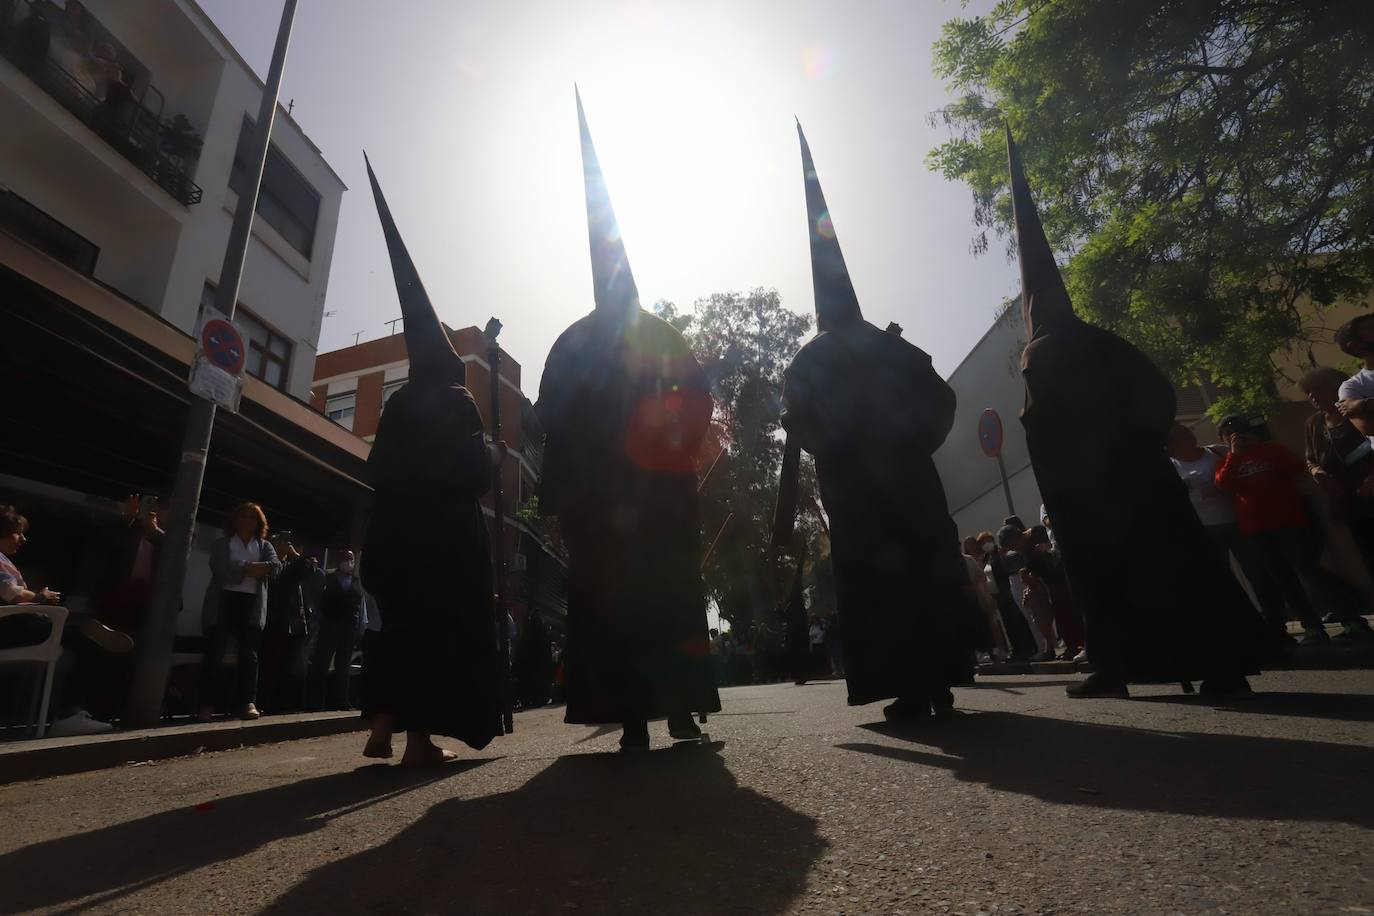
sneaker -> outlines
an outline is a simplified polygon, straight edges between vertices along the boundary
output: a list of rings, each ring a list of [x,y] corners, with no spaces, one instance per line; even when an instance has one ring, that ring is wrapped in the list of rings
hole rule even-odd
[[[107,652],[114,654],[126,653],[132,650],[134,646],[133,639],[126,634],[112,629],[93,618],[86,618],[81,621],[78,627],[80,633],[89,640]]]
[[[1324,628],[1312,627],[1304,630],[1302,637],[1298,639],[1297,646],[1308,646],[1326,644],[1330,642],[1330,638]]]
[[[1129,698],[1128,688],[1124,682],[1113,680],[1096,673],[1079,683],[1066,687],[1066,694],[1072,698],[1111,698],[1124,699]]]
[[[1034,663],[1051,661],[1055,660],[1055,656],[1053,652],[1047,649],[1046,651],[1037,653],[1030,656],[1029,661]]]
[[[1322,624],[1337,624],[1341,623],[1341,617],[1334,611],[1328,611],[1322,619]]]
[[[88,711],[82,709],[70,716],[60,719],[55,719],[46,734],[50,737],[67,737],[100,734],[112,731],[115,727],[109,723],[95,719]]]
[[[1088,652],[1086,648],[1083,648],[1073,657],[1072,662],[1077,663],[1088,661]]]
[[[240,718],[249,721],[259,719],[262,715],[254,703],[248,703],[242,711]]]

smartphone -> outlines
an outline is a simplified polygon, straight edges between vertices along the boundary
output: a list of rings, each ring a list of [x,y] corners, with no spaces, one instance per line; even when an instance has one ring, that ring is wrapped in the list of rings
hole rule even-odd
[[[139,496],[139,517],[145,519],[152,515],[157,511],[159,500],[157,496]]]

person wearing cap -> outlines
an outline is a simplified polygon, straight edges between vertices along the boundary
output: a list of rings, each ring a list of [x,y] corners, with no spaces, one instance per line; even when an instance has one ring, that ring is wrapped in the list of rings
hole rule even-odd
[[[1365,640],[1373,637],[1362,615],[1361,600],[1348,585],[1321,567],[1322,541],[1304,505],[1298,482],[1308,471],[1303,461],[1281,444],[1266,439],[1261,428],[1243,416],[1227,416],[1218,427],[1231,450],[1216,471],[1216,486],[1234,496],[1236,520],[1242,534],[1256,546],[1289,605],[1297,610],[1305,632],[1299,645],[1319,644],[1329,640],[1317,604],[1326,606],[1345,624],[1340,639]],[[1287,623],[1270,618],[1271,633]]]

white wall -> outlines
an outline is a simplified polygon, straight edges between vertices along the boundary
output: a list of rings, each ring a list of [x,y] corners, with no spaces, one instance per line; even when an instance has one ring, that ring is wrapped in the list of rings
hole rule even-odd
[[[0,185],[9,188],[101,248],[95,277],[157,313],[188,334],[194,331],[204,282],[218,279],[237,200],[228,183],[243,117],[256,118],[263,86],[195,4],[181,0],[87,0],[87,8],[152,74],[151,83],[165,95],[164,117],[184,113],[202,133],[205,142],[193,178],[203,189],[203,200],[189,208],[178,203],[6,61],[0,61]],[[262,220],[255,220],[240,289],[240,301],[269,327],[293,343],[286,391],[308,401],[344,185],[300,129],[280,108],[273,130],[273,143],[321,197],[311,256],[299,254]]]
[[[985,408],[991,407],[1000,414],[1004,430],[1003,458],[1010,482],[1015,510],[1028,525],[1038,523],[1040,495],[1030,464],[1019,416],[1025,394],[1018,361],[1025,342],[1023,315],[1017,302],[1001,316],[948,379],[957,396],[956,418],[951,433],[934,458],[945,488],[951,514],[963,537],[987,529],[995,532],[1009,512],[996,461],[982,453],[977,434],[978,421]]]

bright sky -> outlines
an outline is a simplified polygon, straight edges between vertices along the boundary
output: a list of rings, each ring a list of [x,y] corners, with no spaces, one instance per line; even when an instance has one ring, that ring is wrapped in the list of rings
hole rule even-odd
[[[933,0],[676,0],[465,0],[300,0],[281,100],[295,99],[294,116],[350,188],[343,201],[320,351],[384,335],[399,309],[363,166],[365,147],[440,316],[452,326],[481,325],[493,314],[504,322],[502,345],[523,365],[523,388],[533,398],[547,350],[564,327],[591,309],[592,297],[573,83],[578,83],[643,302],[666,298],[684,307],[713,292],[775,286],[793,310],[812,312],[803,184],[793,115],[805,128],[865,317],[880,327],[895,319],[947,375],[987,329],[1001,300],[1016,292],[1015,271],[998,246],[974,259],[971,192],[926,170],[923,156],[946,136],[925,118],[950,100],[931,72],[930,49],[943,20],[962,13],[959,3]],[[265,74],[281,8],[281,0],[199,0],[252,66]]]

